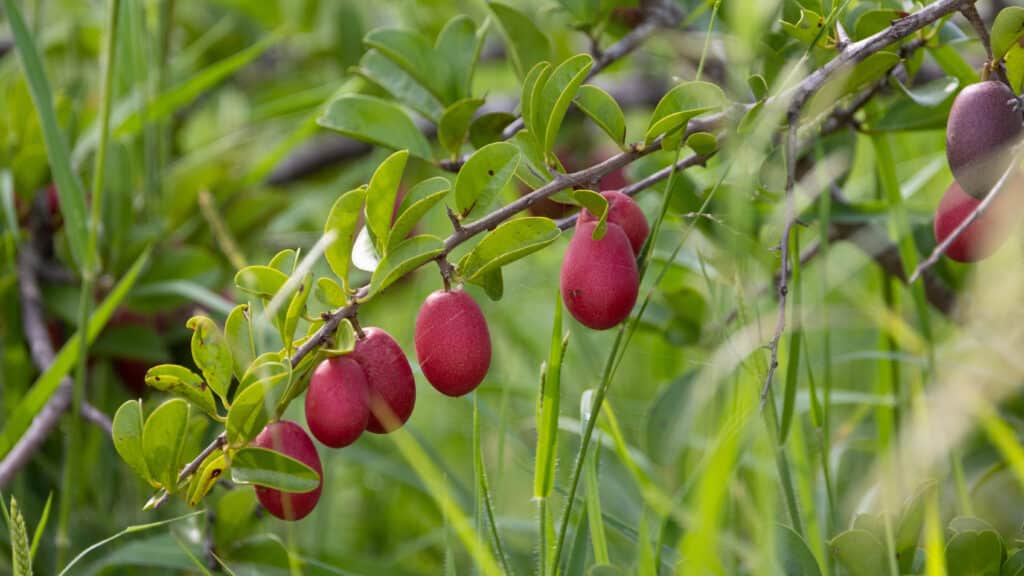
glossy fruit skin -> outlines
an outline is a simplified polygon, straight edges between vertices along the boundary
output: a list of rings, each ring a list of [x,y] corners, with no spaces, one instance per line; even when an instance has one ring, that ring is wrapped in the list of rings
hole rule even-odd
[[[965,87],[956,98],[949,113],[946,131],[946,149],[948,162],[955,177],[965,192],[976,198],[984,198],[997,182],[1012,160],[1010,149],[1024,134],[1024,127],[1021,113],[1013,111],[1007,103],[1015,96],[1004,83],[996,81],[984,81]]]
[[[597,330],[608,329],[618,324],[628,317],[636,301],[638,292],[638,272],[634,255],[630,242],[622,228],[615,223],[608,223],[605,235],[599,240],[593,240],[592,235],[597,223],[592,221],[578,224],[562,264],[560,280],[562,297],[566,307],[576,320],[588,327]]]
[[[635,255],[639,255],[641,249],[649,234],[649,226],[645,215],[636,202],[630,197],[616,190],[609,190],[600,193],[609,203],[607,222],[619,225],[625,233],[628,238]],[[584,209],[580,214],[579,222],[593,222],[598,219],[588,211]]]
[[[320,483],[316,489],[306,493],[290,493],[256,485],[255,492],[260,502],[269,513],[283,520],[295,521],[304,518],[315,508],[320,497],[323,483],[323,478],[321,461],[312,440],[300,426],[292,421],[284,420],[267,425],[253,441],[252,446],[274,450],[300,461],[315,470],[320,476]]]
[[[451,291],[439,290],[428,296],[418,314],[415,326],[415,346],[418,361],[425,376],[435,389],[448,396],[461,396],[474,390],[484,379],[490,366],[492,350],[487,322],[477,302],[467,293],[461,290]]]
[[[352,356],[362,368],[367,380],[371,412],[368,419],[367,430],[373,433],[382,434],[396,429],[406,422],[411,415],[414,407],[416,392],[414,376],[406,356],[396,341],[386,332],[379,328],[371,327],[364,330],[365,337],[357,341]],[[378,411],[390,409],[392,417],[398,422],[394,427],[386,427],[377,416]]]
[[[325,359],[317,367],[311,376],[305,399],[305,411],[307,423],[312,434],[320,443],[333,448],[339,448],[349,445],[358,439],[367,426],[370,414],[367,382],[364,371],[355,360],[347,356]]]
[[[1008,238],[1014,225],[1019,219],[1020,208],[1024,208],[1022,200],[1024,193],[1024,172],[1019,172],[982,215],[967,227],[964,232],[951,243],[945,254],[954,261],[966,263],[980,261],[993,254]],[[936,211],[933,227],[936,242],[940,243],[951,234],[975,209],[982,202],[966,193],[955,180],[946,191]]]

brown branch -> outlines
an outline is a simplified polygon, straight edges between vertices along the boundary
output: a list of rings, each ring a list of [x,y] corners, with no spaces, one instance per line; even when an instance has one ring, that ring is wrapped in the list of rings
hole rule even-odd
[[[42,298],[36,273],[37,257],[31,242],[25,242],[19,249],[17,263],[18,269],[17,278],[20,295],[23,329],[33,362],[41,370],[45,370],[54,362],[55,354],[46,326],[43,310]],[[72,394],[72,380],[66,376],[61,381],[57,389],[33,419],[29,426],[0,463],[0,488],[5,487],[28,462],[59,423],[62,416],[70,407]],[[81,412],[82,416],[102,429],[109,435],[112,428],[109,418],[95,407],[84,402]]]

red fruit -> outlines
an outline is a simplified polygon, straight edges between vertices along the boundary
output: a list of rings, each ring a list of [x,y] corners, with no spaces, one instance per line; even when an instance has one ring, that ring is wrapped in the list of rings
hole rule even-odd
[[[949,113],[946,135],[948,161],[955,178],[965,192],[976,198],[985,198],[1012,161],[1012,148],[1024,135],[1021,113],[1012,109],[1007,103],[1016,96],[1007,85],[998,81],[983,81],[964,88],[956,97]]]
[[[411,415],[415,402],[415,380],[406,356],[395,340],[386,331],[372,327],[365,329],[365,338],[357,340],[352,356],[362,368],[367,380],[371,413],[368,419],[367,430],[374,433],[382,434],[393,430],[404,424]],[[385,426],[381,419],[391,422],[389,426]]]
[[[958,262],[976,262],[988,257],[998,249],[1007,239],[1018,216],[1022,202],[1020,196],[1024,171],[1017,174],[1015,180],[1007,183],[1007,187],[993,203],[952,242],[946,252],[946,256]],[[966,193],[955,180],[946,191],[936,211],[933,229],[937,243],[941,243],[972,213],[982,201]]]
[[[299,520],[305,517],[315,508],[321,493],[323,482],[321,461],[312,440],[299,425],[291,421],[280,421],[267,425],[253,441],[252,446],[274,450],[302,462],[316,471],[320,476],[320,483],[314,490],[304,493],[291,493],[260,486],[255,486],[255,492],[260,502],[269,513],[283,520]]]
[[[322,361],[313,372],[305,399],[305,411],[307,423],[313,436],[324,445],[335,448],[340,448],[355,442],[366,427],[370,413],[366,377],[360,365],[350,357],[336,357]]]
[[[609,222],[605,235],[599,240],[591,239],[597,222],[583,222],[578,224],[576,232],[570,243],[561,267],[561,293],[567,309],[582,324],[596,330],[608,329],[618,324],[629,315],[636,301],[639,286],[638,272],[634,254],[628,238],[620,226]]]
[[[418,361],[427,380],[440,392],[449,396],[461,396],[475,389],[485,378],[491,362],[491,345],[488,326],[479,306],[471,296],[463,291],[441,291],[433,293],[426,299],[418,314],[415,327],[415,345]]]
[[[619,225],[629,239],[634,255],[638,255],[649,233],[649,226],[645,215],[636,202],[630,197],[616,190],[609,190],[601,193],[607,200],[609,205],[607,222]],[[593,222],[597,219],[588,210],[583,210],[580,215],[579,222]]]

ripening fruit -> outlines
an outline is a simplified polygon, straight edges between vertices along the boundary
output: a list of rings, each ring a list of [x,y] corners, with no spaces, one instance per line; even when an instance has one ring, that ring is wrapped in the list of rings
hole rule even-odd
[[[619,225],[625,233],[631,245],[634,255],[638,255],[649,233],[649,226],[645,215],[636,202],[630,197],[616,190],[610,190],[600,193],[609,203],[607,222]],[[579,222],[592,222],[597,220],[588,210],[583,210],[580,214]]]
[[[638,272],[634,254],[628,238],[619,225],[609,222],[605,235],[599,240],[593,240],[592,236],[597,222],[583,222],[578,224],[562,264],[560,281],[562,297],[569,312],[582,324],[596,330],[608,329],[618,324],[630,314],[638,294]]]
[[[1021,188],[1024,184],[1024,172],[1017,174],[1015,179],[1007,184],[1008,188],[1001,192],[985,212],[966,228],[964,232],[951,243],[945,254],[951,259],[960,262],[976,262],[988,257],[996,251],[1007,239],[1018,216],[1021,205]],[[937,244],[943,242],[975,209],[982,201],[968,195],[955,180],[943,196],[936,211],[933,229]]]
[[[321,461],[312,440],[300,426],[292,421],[283,420],[275,423],[268,424],[252,442],[253,446],[277,451],[297,460],[314,469],[320,476],[320,483],[314,490],[304,493],[291,493],[260,486],[254,488],[260,502],[269,513],[283,520],[300,520],[309,514],[317,504],[322,490],[323,478]]]
[[[418,361],[427,380],[440,392],[449,396],[461,396],[475,389],[485,378],[491,362],[491,345],[488,326],[479,306],[469,294],[461,290],[453,291],[439,290],[428,296],[418,314],[415,326],[415,345]]]
[[[325,359],[317,367],[311,377],[305,400],[305,411],[307,423],[313,436],[324,445],[335,448],[341,448],[354,442],[366,428],[370,414],[367,381],[363,370],[355,360],[347,356]]]
[[[365,329],[365,338],[357,340],[352,356],[362,367],[367,380],[371,412],[368,419],[367,430],[374,433],[383,434],[399,427],[406,422],[412,413],[415,402],[416,389],[414,377],[406,356],[396,341],[386,331],[372,327]],[[396,426],[385,426],[378,417],[385,409],[390,413],[390,418],[384,416],[384,420],[396,420]]]
[[[968,86],[962,90],[953,103],[948,119],[946,133],[946,149],[948,162],[955,177],[965,192],[976,198],[984,198],[995,185],[1012,160],[1011,147],[1019,141],[1024,131],[1021,112],[1014,112],[1008,104],[1015,94],[1001,81],[985,81]]]

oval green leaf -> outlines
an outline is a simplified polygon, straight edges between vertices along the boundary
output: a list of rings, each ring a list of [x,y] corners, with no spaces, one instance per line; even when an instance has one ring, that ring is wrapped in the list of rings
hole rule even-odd
[[[220,419],[221,417],[217,412],[216,404],[213,395],[201,377],[184,366],[169,364],[153,366],[147,372],[145,378],[146,384],[158,390],[164,391],[180,397],[195,405],[213,418]]]
[[[373,97],[354,94],[345,94],[330,103],[323,115],[317,119],[318,125],[338,132],[357,140],[397,150],[406,149],[418,157],[430,160],[432,155],[429,142],[405,111],[393,103]]]
[[[334,308],[342,307],[347,304],[348,299],[346,291],[336,282],[332,279],[325,277],[320,277],[316,283],[316,294],[318,299],[322,302]]]
[[[123,403],[115,413],[112,424],[112,439],[116,450],[122,459],[145,481],[155,487],[156,484],[150,474],[146,461],[143,446],[143,430],[144,424],[141,400],[130,400]]]
[[[443,103],[450,103],[452,99],[448,90],[449,64],[437,55],[428,39],[419,33],[410,30],[394,28],[381,28],[370,31],[364,38],[364,43],[369,47],[376,49],[400,67]]]
[[[423,181],[414,186],[405,196],[399,209],[399,214],[392,228],[388,238],[388,250],[407,238],[418,223],[432,207],[436,205],[446,197],[451,188],[451,183],[447,178],[438,176]]]
[[[1009,6],[1001,10],[993,22],[990,35],[993,58],[997,61],[1003,58],[1010,50],[1024,35],[1024,7],[1018,6]]]
[[[366,195],[366,214],[367,225],[374,238],[378,253],[386,254],[385,250],[392,223],[398,191],[409,154],[408,150],[401,150],[392,154],[379,165],[371,178]]]
[[[225,323],[224,335],[231,352],[233,363],[233,372],[235,377],[240,380],[245,371],[255,358],[254,341],[251,331],[248,304],[239,304],[229,313]]]
[[[540,103],[540,94],[553,69],[549,62],[543,61],[534,65],[529,71],[523,82],[520,105],[525,128],[535,134],[544,134],[546,115],[535,113],[535,103]]]
[[[284,325],[282,331],[282,339],[286,349],[291,351],[291,349],[298,323],[306,311],[306,305],[309,295],[312,290],[313,278],[312,273],[308,273],[291,298],[286,312]]]
[[[188,321],[187,327],[194,331],[191,341],[191,350],[194,361],[202,373],[208,386],[222,399],[226,400],[234,369],[232,353],[225,336],[213,320],[204,316],[195,316]]]
[[[226,455],[222,452],[215,451],[206,458],[196,474],[194,474],[190,483],[188,493],[188,502],[191,507],[197,506],[201,501],[212,489],[228,468],[229,464]]]
[[[530,18],[512,6],[493,1],[488,4],[498,21],[510,50],[509,57],[518,76],[522,79],[537,62],[549,59],[551,49],[547,35],[540,31]]]
[[[243,268],[236,275],[234,280],[237,287],[247,293],[266,299],[271,299],[282,286],[287,282],[288,276],[279,270],[269,266],[256,265]]]
[[[341,280],[347,292],[349,288],[348,281],[348,274],[351,261],[352,248],[366,197],[366,187],[361,187],[342,194],[332,206],[324,226],[324,234],[333,231],[336,236],[334,240],[325,250],[325,257],[333,273]]]
[[[626,128],[624,115],[617,101],[609,94],[597,86],[587,84],[579,87],[575,97],[575,102],[581,111],[585,114],[621,147],[625,144]]]
[[[457,101],[445,109],[438,125],[438,139],[442,146],[454,156],[458,155],[466,138],[470,124],[477,109],[484,103],[484,99],[474,98],[468,98]]]
[[[463,99],[470,94],[474,70],[485,35],[484,33],[478,34],[476,26],[472,19],[465,15],[460,14],[450,19],[442,29],[436,40],[434,50],[438,58],[448,63],[449,67],[449,83],[448,92],[454,100]]]
[[[508,221],[500,225],[488,234],[468,253],[460,260],[459,270],[463,277],[472,282],[480,276],[543,248],[558,238],[560,231],[554,221],[540,217],[528,217]]]
[[[777,526],[781,536],[778,541],[779,560],[782,568],[782,573],[788,576],[821,576],[821,568],[805,540],[790,527],[779,524]]]
[[[578,54],[561,63],[551,74],[545,83],[541,96],[540,105],[534,98],[534,116],[540,113],[544,114],[545,124],[544,150],[546,155],[550,155],[554,147],[556,138],[566,113],[576,94],[578,89],[586,77],[593,65],[593,58],[588,54]]]
[[[231,460],[231,478],[234,483],[241,484],[262,486],[293,493],[304,493],[315,489],[320,483],[320,476],[314,469],[295,459],[276,451],[258,447],[245,447],[235,453]]]
[[[519,149],[513,144],[506,142],[495,142],[476,151],[460,170],[455,183],[455,204],[459,215],[464,218],[472,213],[486,210],[502,188],[511,180],[519,164],[521,156]]]
[[[369,299],[414,269],[444,253],[444,243],[439,237],[428,235],[420,235],[401,242],[382,260],[371,278],[369,290],[364,299]]]
[[[875,576],[888,573],[888,564],[883,546],[874,535],[867,531],[858,529],[854,529],[841,533],[830,542],[830,547],[835,558],[845,569],[850,576]]]
[[[600,194],[592,190],[572,190],[569,195],[573,202],[585,209],[593,215],[597,215],[599,222],[592,235],[593,240],[600,240],[605,234],[607,225],[606,224],[608,213],[608,204],[607,199]]]
[[[705,113],[721,110],[726,105],[726,98],[724,93],[717,85],[706,82],[696,81],[679,84],[663,96],[659,102],[651,118],[645,136],[645,140],[648,144],[661,135],[685,125],[690,119]]]
[[[147,467],[152,477],[170,493],[175,493],[177,489],[177,465],[186,438],[190,412],[189,403],[181,399],[171,399],[158,406],[146,420],[144,426],[142,444]]]
[[[502,134],[503,130],[511,123],[516,120],[516,116],[507,112],[492,112],[477,117],[471,124],[469,128],[469,138],[470,142],[474,148],[481,148],[486,145],[503,139]]]
[[[228,414],[226,426],[227,440],[231,446],[243,446],[257,436],[264,426],[273,416],[279,401],[286,389],[286,378],[260,380],[239,393],[232,404]]]
[[[401,67],[375,49],[369,49],[361,58],[358,66],[352,68],[352,71],[369,81],[379,86],[395,98],[432,121],[437,122],[444,110],[444,106],[437,97],[424,87]]]
[[[718,147],[717,139],[713,134],[706,132],[697,132],[688,136],[685,144],[697,154],[703,156],[708,156],[717,151]]]

